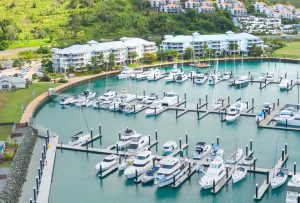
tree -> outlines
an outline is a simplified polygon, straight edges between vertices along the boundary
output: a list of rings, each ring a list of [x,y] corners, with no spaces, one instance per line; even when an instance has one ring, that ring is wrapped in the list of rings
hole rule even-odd
[[[191,59],[192,58],[193,50],[191,47],[190,47],[186,48],[186,49],[184,53],[184,57],[183,55],[184,59]]]
[[[174,50],[166,50],[165,53],[166,59],[169,61],[174,61],[174,59],[178,58],[179,54],[178,51]]]
[[[115,66],[115,55],[112,53],[110,53],[108,58],[109,62],[110,69],[111,68]]]
[[[91,59],[91,64],[92,62],[93,70],[97,65],[97,57],[95,56],[94,55]]]
[[[134,52],[130,52],[129,51],[128,56],[130,60],[130,63],[132,63],[132,61],[136,59],[138,55],[136,51],[132,51]]]
[[[165,60],[166,60],[166,55],[164,50],[158,50],[156,53],[157,59],[162,61]]]
[[[144,53],[143,60],[144,63],[150,64],[156,61],[157,59],[157,57],[155,53],[147,52],[148,53]]]
[[[202,50],[203,59],[205,62],[205,57],[207,52],[208,46],[209,45],[205,42],[203,45]]]
[[[230,42],[228,46],[229,55],[231,55],[233,51],[234,55],[239,48],[239,45],[238,44],[234,42]]]
[[[253,44],[249,49],[249,55],[254,56],[260,56],[264,53],[263,52],[262,48],[258,46],[255,44]]]

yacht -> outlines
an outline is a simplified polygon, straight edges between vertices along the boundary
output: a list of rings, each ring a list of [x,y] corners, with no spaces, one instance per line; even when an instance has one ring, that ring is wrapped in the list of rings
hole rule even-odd
[[[72,97],[62,97],[60,100],[60,105],[67,105],[71,104],[70,101],[71,103]]]
[[[175,67],[175,63],[174,66],[172,70],[168,76],[168,77],[165,78],[165,81],[168,82],[175,82],[177,77],[180,72],[181,74],[181,70],[177,68],[177,63]]]
[[[121,161],[119,161],[118,170],[121,171],[125,170],[127,168],[133,164],[134,156],[129,156],[131,157],[126,158]]]
[[[130,104],[126,105],[126,106],[123,111],[124,113],[129,114],[134,113],[141,110],[144,106],[143,104],[137,103],[135,104]]]
[[[236,79],[229,79],[228,82],[228,86],[231,87],[235,86]]]
[[[280,90],[288,90],[289,89],[290,81],[287,79],[282,79],[282,80],[279,84],[279,86]]]
[[[109,110],[112,111],[116,111],[114,112],[119,111],[123,111],[126,107],[127,103],[125,103],[120,100],[117,100],[113,102],[109,105]]]
[[[232,175],[233,184],[234,183],[236,183],[245,178],[247,174],[247,167],[242,165],[239,165],[234,171]]]
[[[287,186],[286,203],[299,203],[300,191],[300,176],[298,173],[297,175],[293,175],[291,179],[288,183]]]
[[[154,181],[156,175],[158,170],[159,170],[159,166],[153,166],[152,168],[147,171],[146,172],[143,176],[142,174],[141,181],[143,183],[150,183],[148,182]]]
[[[195,151],[193,155],[193,159],[197,160],[201,160],[202,159],[211,152],[212,147],[210,146],[212,145],[207,144],[204,142],[198,142],[195,147]]]
[[[80,107],[82,106],[86,106],[86,104],[90,101],[87,99],[82,99],[78,100],[78,102],[74,105]]]
[[[133,94],[129,94],[123,93],[125,94],[120,94],[119,97],[124,103],[128,103],[135,100],[136,98],[137,100],[137,95]]]
[[[224,99],[220,97],[221,98],[219,98],[215,101],[213,102],[212,107],[213,110],[217,110],[221,108],[223,104],[224,100]]]
[[[71,137],[71,141],[69,141],[69,145],[76,146],[77,144],[77,146],[79,145],[80,146],[85,143],[90,139],[90,134],[82,135],[77,135],[79,134],[75,135]]]
[[[181,83],[187,80],[188,78],[188,77],[184,72],[180,72],[180,74],[179,72],[176,78],[176,81],[177,83]]]
[[[100,167],[102,170],[103,171],[107,170],[111,168],[119,163],[119,157],[116,155],[110,155],[106,157],[105,156],[104,160],[99,163],[95,166],[96,171],[100,172]]]
[[[246,110],[247,106],[246,104],[240,101],[239,101],[235,103],[229,107],[227,114],[225,117],[225,120],[229,122],[235,121],[240,115],[240,113]]]
[[[145,110],[146,116],[150,116],[155,115],[163,111],[164,110],[164,106],[163,108],[161,101],[154,101],[146,111]]]
[[[158,185],[158,187],[163,187],[173,183],[173,182],[175,178],[175,181],[181,177],[184,173],[183,174],[183,169],[187,166],[188,162],[184,159],[181,159],[173,157],[166,157],[161,160],[159,164],[160,164],[160,167],[155,177],[154,184]]]
[[[254,157],[253,156],[249,156],[244,160],[243,165],[246,166],[252,166],[254,162]]]
[[[132,79],[136,79],[138,77],[136,76],[143,73],[143,68],[137,68],[133,70],[130,76]]]
[[[145,104],[149,105],[156,101],[157,101],[157,95],[154,93],[150,93],[150,94],[145,102]]]
[[[226,164],[235,164],[241,159],[244,154],[243,155],[243,150],[241,148],[237,148],[239,149],[235,150],[233,154],[229,154],[226,158],[225,160]]]
[[[145,147],[149,145],[149,138],[148,136],[144,136],[140,134],[135,134],[131,136],[131,141],[127,148],[128,152],[131,153],[135,153],[140,151],[145,148]]]
[[[231,73],[230,72],[226,72],[222,75],[222,79],[225,80],[229,80],[231,77]]]
[[[193,77],[193,80],[195,84],[201,84],[205,83],[208,79],[207,75],[206,75],[202,73],[200,74],[196,75],[198,76]]]
[[[133,72],[134,74],[134,71],[133,70],[126,67],[124,67],[123,66],[122,71],[118,76],[117,75],[118,79],[126,79],[130,77]]]
[[[274,81],[274,74],[272,73],[267,73],[266,78],[265,77],[266,81]]]
[[[129,145],[132,141],[132,139],[130,139],[136,135],[142,135],[140,134],[139,134],[135,131],[127,128],[127,129],[122,132],[119,132],[120,136],[120,139],[117,144],[118,144],[118,148],[120,149],[124,149],[124,148],[129,146]]]
[[[161,147],[163,147],[162,154],[162,156],[167,156],[169,155],[177,149],[177,143],[174,141],[168,141]]]
[[[288,170],[283,168],[279,168],[278,171],[274,175],[271,181],[271,185],[272,189],[278,188],[279,187],[285,183],[288,177]]]
[[[171,92],[166,93],[165,96],[162,101],[162,106],[172,106],[178,103],[179,103],[180,100],[178,94],[171,91]]]
[[[218,156],[212,161],[204,176],[200,179],[199,184],[201,185],[202,189],[208,189],[213,187],[213,183],[215,180],[215,184],[217,184],[225,177],[226,173],[226,169],[222,157]]]
[[[90,99],[94,99],[96,95],[96,93],[94,92],[92,92],[88,89],[84,91],[80,96],[80,98],[90,100]]]
[[[161,78],[162,76],[162,75],[159,69],[156,69],[154,70],[150,73],[148,74],[147,79],[149,81],[154,81]]]
[[[117,92],[111,91],[107,91],[107,92],[102,95],[103,96],[98,97],[99,100],[107,101],[111,101],[112,100],[117,96]]]
[[[220,82],[221,82],[222,79],[220,77],[220,73],[218,72],[214,73],[215,74],[211,73],[208,78],[208,82],[206,82],[210,85],[214,85]]]
[[[245,86],[249,85],[250,81],[248,77],[249,76],[242,76],[238,78],[235,82],[235,87],[238,88],[247,87]]]
[[[272,108],[270,104],[271,103],[264,103],[264,104],[261,111],[256,114],[256,122],[259,122],[265,119],[265,116],[270,113]]]
[[[300,112],[293,112],[289,110],[282,110],[280,113],[273,118],[276,122],[277,124],[281,124],[286,125],[299,127],[300,125]]]
[[[125,169],[124,174],[126,177],[128,179],[136,177],[136,175],[139,176],[146,172],[148,170],[153,166],[153,160],[154,156],[153,156],[151,151],[144,151],[137,154],[136,158],[134,158],[133,163],[132,165]]]

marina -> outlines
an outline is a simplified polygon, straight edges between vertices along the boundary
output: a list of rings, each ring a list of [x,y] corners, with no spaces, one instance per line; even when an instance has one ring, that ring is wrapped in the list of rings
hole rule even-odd
[[[253,201],[253,199],[261,199],[265,202],[271,202],[279,196],[283,202],[285,198],[285,185],[271,192],[266,177],[268,173],[270,184],[271,172],[283,164],[291,170],[294,162],[299,162],[298,153],[294,150],[297,145],[297,131],[288,130],[297,127],[276,125],[273,120],[276,115],[281,112],[285,105],[291,103],[297,104],[297,85],[287,92],[280,92],[275,84],[271,84],[261,89],[256,82],[241,89],[232,88],[228,86],[226,81],[221,81],[213,87],[206,84],[200,85],[193,84],[189,79],[183,83],[167,83],[162,79],[155,82],[137,81],[131,79],[119,80],[113,77],[109,77],[68,90],[63,95],[78,95],[86,89],[97,90],[100,86],[102,90],[96,97],[101,96],[112,84],[117,85],[111,91],[122,92],[125,87],[128,94],[146,95],[153,92],[162,100],[165,93],[172,91],[178,94],[181,100],[175,104],[167,107],[162,111],[155,113],[155,117],[147,117],[144,112],[151,106],[146,105],[131,115],[125,113],[85,107],[68,106],[64,107],[58,104],[59,97],[53,97],[36,114],[34,121],[47,128],[59,135],[59,140],[57,146],[52,186],[49,192],[49,202],[56,201],[70,201],[72,197],[66,197],[60,190],[64,187],[69,187],[74,189],[83,183],[90,184],[90,189],[82,189],[89,194],[94,193],[87,199],[102,197],[107,200],[113,197],[107,193],[112,193],[110,187],[117,187],[121,192],[133,194],[134,199],[130,197],[124,202],[135,201],[141,201],[145,197],[147,202],[183,201],[183,195],[189,191],[191,195],[186,201],[195,202],[210,201],[214,199],[219,202],[223,199],[227,201]],[[117,172],[118,169],[116,165],[96,176],[94,165],[108,155],[129,156],[128,152],[117,149],[118,132],[128,126],[145,135],[151,135],[150,148],[157,161],[164,159],[160,151],[163,144],[169,140],[175,141],[179,147],[167,156],[188,159],[188,164],[182,169],[183,175],[167,187],[159,188],[149,183],[137,184],[142,179],[139,175],[136,181],[126,180],[121,172]],[[227,154],[233,151],[236,141],[234,136],[238,133],[241,137],[241,146],[252,138],[254,145],[252,149],[252,141],[249,150],[246,145],[246,152],[237,164],[241,164],[249,156],[255,156],[256,160],[249,169],[245,179],[236,184],[232,184],[232,175],[235,167],[227,167],[227,175],[215,185],[214,189],[202,190],[198,182],[204,173],[198,173],[200,166],[204,166],[204,171],[209,165],[206,159],[198,160],[192,160],[192,155],[196,142],[203,140],[209,143],[219,137],[217,141]],[[71,135],[81,131],[91,135],[91,128],[98,129],[100,124],[104,127],[82,146],[72,146],[67,144]],[[238,100],[244,101],[246,107],[234,122],[228,122],[224,120],[230,106]],[[289,154],[284,155],[284,161],[280,161],[281,157],[275,167],[271,165],[274,155],[271,151],[287,142],[289,147]],[[257,124],[255,116],[264,102],[270,102],[272,109],[274,101],[275,106],[265,118]],[[76,166],[79,159],[81,163],[81,168],[70,171],[58,166],[65,162]],[[223,101],[220,108],[215,111],[211,106],[215,97],[222,97]],[[56,120],[48,123],[48,114],[57,115]],[[77,203],[83,201],[83,197],[75,194]],[[71,118],[73,123],[64,122],[63,126],[58,123]],[[234,193],[242,191],[243,195],[230,196]],[[186,73],[193,69],[189,67],[183,67]],[[70,186],[67,182],[74,179],[74,186]],[[244,69],[253,64],[244,62]],[[224,70],[224,64],[220,64],[220,71]],[[215,96],[211,90],[218,88]],[[113,201],[120,201],[120,197],[115,197]],[[174,192],[177,198],[171,198]],[[264,147],[269,141],[269,148]],[[280,99],[279,105],[275,97]],[[263,64],[268,68],[268,62]],[[273,135],[275,141],[270,141]],[[80,180],[73,178],[77,175]],[[287,128],[284,131],[278,128]],[[250,74],[255,74],[253,69]],[[290,177],[294,172],[289,172]],[[83,181],[80,177],[86,177]],[[256,198],[256,189],[258,194]],[[134,188],[138,189],[138,193]]]

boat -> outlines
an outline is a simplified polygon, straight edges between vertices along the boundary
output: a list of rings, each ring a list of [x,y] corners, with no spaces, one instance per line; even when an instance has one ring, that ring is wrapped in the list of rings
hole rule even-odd
[[[90,134],[82,135],[78,134],[76,135],[75,135],[71,137],[71,141],[69,141],[69,145],[74,146],[80,145],[79,146],[87,142],[90,138]]]
[[[150,93],[146,101],[145,100],[145,104],[149,105],[158,100],[156,99],[158,98],[156,94],[154,93]]]
[[[252,166],[254,163],[254,157],[253,156],[249,156],[244,160],[243,165],[248,166]]]
[[[150,106],[145,112],[146,116],[150,116],[155,115],[163,111],[164,110],[164,106],[163,108],[161,101],[157,101],[153,102]]]
[[[229,80],[231,77],[231,73],[230,72],[226,72],[222,75],[222,79],[225,80]]]
[[[141,80],[139,81],[143,80],[147,80],[147,78],[151,73],[152,75],[153,70],[151,67],[150,69],[141,73],[137,74],[135,79],[137,80]]]
[[[222,81],[222,79],[220,77],[220,73],[218,72],[213,73],[215,74],[212,73],[209,75],[207,83],[210,85],[214,85]]]
[[[132,141],[132,139],[130,139],[136,135],[142,135],[140,134],[139,134],[135,131],[128,128],[127,129],[121,132],[119,132],[119,135],[120,139],[117,144],[119,149],[123,149],[129,146],[129,145]]]
[[[278,87],[279,85],[280,90],[288,90],[289,89],[290,81],[287,79],[281,79],[283,80],[279,83]]]
[[[143,104],[137,103],[135,104],[130,104],[126,105],[126,106],[123,110],[124,113],[129,114],[134,113],[141,110],[144,106]]]
[[[158,169],[159,171],[159,166],[154,166],[145,173],[144,173],[141,178],[141,182],[145,184],[146,183],[150,183],[148,182],[154,181],[155,177],[155,174],[156,176]]]
[[[204,142],[198,142],[195,147],[195,151],[193,155],[193,159],[196,160],[200,160],[202,159],[211,152],[212,148],[212,146],[208,144],[207,144]]]
[[[286,203],[299,203],[300,191],[300,175],[298,174],[294,175],[293,175],[291,179],[288,183],[287,186]]]
[[[133,94],[129,94],[123,93],[125,94],[120,94],[119,97],[123,103],[128,103],[135,100],[136,98],[137,100],[137,95]]]
[[[212,105],[212,109],[215,110],[216,110],[220,109],[223,105],[224,99],[220,97],[215,101],[213,101]]]
[[[229,122],[235,121],[240,115],[240,113],[246,110],[247,106],[246,104],[240,101],[238,101],[232,105],[228,108],[227,115],[225,116],[225,120]]]
[[[135,153],[140,151],[145,148],[145,147],[149,145],[149,138],[148,136],[144,136],[140,134],[133,134],[131,137],[131,141],[127,148],[127,151],[130,153]]]
[[[162,106],[168,106],[166,107],[172,106],[178,103],[179,103],[180,100],[178,94],[171,91],[172,92],[167,92],[164,97],[162,101],[161,100]]]
[[[127,168],[133,164],[134,156],[131,156],[122,160],[121,161],[118,166],[118,170],[121,171],[125,170]]]
[[[176,80],[177,83],[181,83],[187,80],[188,78],[188,76],[183,72],[182,72],[178,73],[178,74],[175,80]]]
[[[275,120],[277,124],[279,124],[293,126],[299,127],[300,125],[300,112],[294,112],[290,110],[282,110],[279,114],[274,117],[273,120]]]
[[[279,168],[275,175],[272,177],[271,184],[272,189],[275,189],[283,185],[286,181],[288,177],[288,170],[284,168]]]
[[[119,80],[120,79],[126,79],[130,77],[131,77],[131,76],[134,72],[134,70],[127,68],[129,67],[123,66],[122,69],[121,73],[117,76]]]
[[[268,72],[265,78],[266,81],[274,81],[274,74],[270,72],[269,74]]]
[[[223,158],[219,156],[217,156],[210,164],[210,165],[205,173],[205,175],[200,179],[199,184],[200,184],[202,189],[208,189],[213,187],[213,183],[214,181],[216,185],[224,178],[226,174],[226,169],[223,160]]]
[[[224,151],[224,150],[220,148],[220,146],[216,144],[212,144],[212,147],[210,153],[210,161],[212,161],[217,157],[223,157]]]
[[[72,104],[70,102],[72,101],[72,97],[63,97],[61,98],[60,99],[60,103],[59,101],[60,105],[67,105]]]
[[[177,77],[180,72],[181,74],[181,70],[177,68],[177,63],[176,65],[174,64],[173,68],[170,73],[165,79],[166,82],[175,82]]]
[[[85,106],[86,106],[86,104],[90,101],[87,99],[82,99],[78,100],[78,102],[74,105],[78,107]]]
[[[136,79],[138,77],[136,76],[143,73],[143,68],[137,68],[133,70],[130,76],[132,79]]]
[[[108,170],[108,169],[112,168],[112,167],[117,165],[119,162],[119,157],[116,155],[110,155],[106,157],[102,161],[95,166],[96,171],[100,172],[100,167],[102,171]]]
[[[183,170],[187,165],[188,164],[187,160],[173,157],[165,157],[167,158],[163,158],[159,163],[160,167],[155,177],[154,182],[158,187],[163,187],[168,185],[172,183],[181,177],[184,173],[183,174]]]
[[[235,164],[241,159],[244,154],[243,155],[243,150],[240,148],[239,148],[235,150],[233,154],[230,154],[226,157],[225,162],[227,164]]]
[[[231,87],[235,86],[236,79],[229,79],[228,82],[228,86]]]
[[[238,78],[235,82],[235,86],[236,88],[240,88],[248,86],[250,82],[250,78],[249,80],[248,76],[242,76]]]
[[[84,91],[79,97],[82,99],[91,100],[89,99],[94,99],[96,95],[96,93],[94,92],[92,92],[88,89]]]
[[[196,75],[198,76],[193,77],[193,82],[196,84],[201,84],[205,83],[208,79],[207,75],[206,75],[202,73],[200,74]]]
[[[169,155],[177,149],[177,143],[174,141],[168,141],[161,147],[163,147],[162,154],[162,156],[167,156]]]
[[[111,91],[107,91],[107,92],[102,95],[103,96],[98,97],[99,100],[108,101],[112,101],[115,97],[116,99],[117,93],[118,92]]]
[[[156,69],[154,70],[148,74],[147,79],[149,81],[154,81],[161,78],[162,76],[162,75],[159,69]]]
[[[89,100],[88,103],[87,101],[85,106],[88,107],[94,106],[94,105],[96,101],[97,100]]]
[[[109,109],[111,111],[115,111],[115,112],[119,111],[123,111],[123,109],[125,109],[127,104],[120,100],[115,100],[117,101],[113,101],[111,104],[110,102]]]
[[[268,114],[270,114],[272,108],[270,104],[271,103],[264,103],[261,111],[256,114],[256,122],[260,122],[266,118],[264,117]]]
[[[153,160],[154,156],[153,156],[151,151],[144,151],[137,154],[136,158],[134,158],[132,165],[127,168],[124,170],[124,174],[127,179],[134,178],[134,177],[142,175],[144,173],[152,167],[153,167]]]
[[[239,165],[234,171],[232,175],[233,184],[234,183],[236,183],[245,178],[247,174],[247,167],[242,165]]]
[[[147,96],[141,95],[143,96],[137,96],[136,100],[137,98],[137,102],[141,103],[141,104],[145,103],[148,99],[148,96]]]

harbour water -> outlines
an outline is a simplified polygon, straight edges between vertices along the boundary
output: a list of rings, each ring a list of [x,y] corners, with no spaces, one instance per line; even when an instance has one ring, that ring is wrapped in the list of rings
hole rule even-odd
[[[158,148],[152,148],[154,153],[161,154],[161,145],[170,140],[178,141],[181,137],[184,143],[185,133],[189,135],[189,147],[184,156],[192,156],[195,144],[199,141],[204,141],[208,143],[216,142],[216,137],[219,136],[221,146],[225,149],[225,154],[229,154],[235,149],[236,145],[245,149],[245,145],[249,145],[249,140],[253,139],[254,155],[258,159],[257,166],[261,167],[272,168],[279,156],[284,144],[288,144],[289,159],[286,166],[291,169],[294,162],[300,163],[300,153],[299,148],[300,132],[264,129],[257,129],[254,117],[240,117],[238,121],[233,123],[220,122],[220,115],[211,114],[199,121],[197,119],[195,113],[188,113],[176,120],[175,111],[168,111],[156,117],[146,117],[144,111],[132,116],[103,110],[98,110],[83,107],[84,116],[82,116],[78,107],[70,107],[62,108],[58,102],[58,98],[52,98],[35,114],[35,121],[58,134],[61,142],[67,143],[70,137],[82,130],[88,133],[90,128],[97,130],[100,123],[102,127],[103,137],[101,147],[109,146],[118,140],[118,132],[127,127],[132,128],[141,133],[154,136],[154,131],[158,129]],[[201,191],[198,182],[202,174],[195,174],[181,186],[177,190],[170,187],[158,188],[152,185],[135,184],[132,180],[126,180],[124,176],[116,172],[103,179],[99,179],[96,175],[94,167],[105,156],[64,150],[57,150],[53,180],[51,188],[50,202],[108,202],[234,202],[252,202],[255,191],[255,183],[261,184],[266,176],[255,174],[248,174],[246,179],[235,185],[230,183],[226,186],[216,195],[212,195],[210,191]],[[272,83],[260,91],[258,82],[251,84],[247,87],[240,89],[228,87],[226,82],[221,82],[213,87],[206,84],[200,85],[195,85],[189,80],[182,84],[166,84],[164,79],[154,82],[127,80],[119,80],[114,77],[109,77],[69,89],[63,93],[75,95],[79,94],[88,88],[100,95],[108,89],[115,91],[121,91],[125,88],[128,93],[134,93],[143,94],[143,90],[148,94],[153,92],[158,94],[159,98],[163,98],[163,93],[172,90],[177,93],[183,98],[185,92],[187,96],[187,107],[195,108],[199,97],[204,101],[207,93],[210,107],[214,95],[225,98],[230,95],[231,103],[240,97],[250,103],[253,97],[255,101],[255,111],[258,111],[265,102],[274,103],[279,98],[282,105],[288,103],[297,103],[298,95],[297,86],[289,91],[279,91],[278,85]],[[241,62],[236,62],[236,69],[233,63],[219,63],[219,72],[232,70],[234,75],[249,72],[256,77],[262,72],[273,72],[275,76],[287,74],[288,79],[296,79],[299,68],[299,64],[267,62],[245,62],[242,66]],[[261,202],[285,202],[286,185],[275,190],[269,190]],[[185,65],[184,70],[188,74],[192,68]],[[93,147],[100,147],[100,142],[96,141]]]

